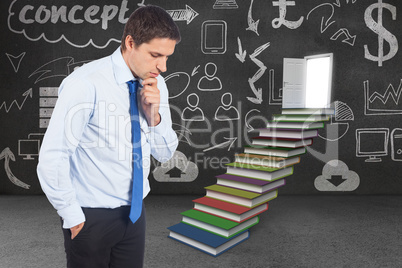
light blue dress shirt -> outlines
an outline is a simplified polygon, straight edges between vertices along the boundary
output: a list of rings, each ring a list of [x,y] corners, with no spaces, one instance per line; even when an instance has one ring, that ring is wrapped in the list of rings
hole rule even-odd
[[[41,147],[37,172],[41,186],[47,197],[64,221],[63,228],[70,228],[86,220],[81,207],[104,208],[114,208],[131,204],[132,174],[132,161],[138,165],[138,159],[132,159],[131,126],[129,107],[129,92],[126,82],[135,78],[126,64],[119,47],[112,55],[84,65],[65,78],[60,85],[58,99]],[[155,127],[149,127],[144,115],[140,112],[141,142],[143,161],[143,198],[149,193],[150,189],[148,178],[151,162],[150,154],[159,162],[164,162],[171,158],[178,145],[177,134],[173,131],[168,98],[168,92],[164,79],[160,75],[156,78],[161,99],[159,113],[162,121]]]

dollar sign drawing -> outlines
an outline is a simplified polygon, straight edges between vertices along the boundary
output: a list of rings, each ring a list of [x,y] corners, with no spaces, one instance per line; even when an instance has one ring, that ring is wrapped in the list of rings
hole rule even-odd
[[[382,66],[383,61],[388,60],[395,56],[398,50],[398,42],[395,36],[385,29],[382,24],[383,14],[383,9],[386,8],[391,12],[393,20],[396,20],[396,7],[390,4],[382,3],[382,0],[379,0],[378,3],[370,5],[366,10],[364,16],[365,22],[368,28],[378,35],[378,56],[373,56],[369,51],[367,45],[364,45],[365,54],[365,58],[374,61],[378,61],[378,66]],[[386,55],[384,55],[384,39],[389,43],[390,47],[389,53]],[[377,18],[378,22],[375,22],[372,16],[373,9],[377,9],[378,13]]]

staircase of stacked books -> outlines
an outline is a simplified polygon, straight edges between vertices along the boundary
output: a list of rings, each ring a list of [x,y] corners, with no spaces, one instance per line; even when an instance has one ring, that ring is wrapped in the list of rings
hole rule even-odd
[[[313,143],[313,138],[317,136],[318,129],[324,128],[324,122],[329,120],[330,116],[336,112],[332,109],[282,109],[282,114],[274,115],[267,127],[258,130],[259,136],[253,138],[251,146],[246,146],[243,153],[235,154],[235,162],[227,164],[227,173],[216,176],[217,180],[216,184],[205,187],[206,195],[200,198],[193,200],[194,208],[181,213],[183,221],[168,228],[170,230],[169,237],[212,255],[217,256],[249,238],[249,229],[259,223],[259,215],[268,210],[268,202],[278,196],[278,188],[285,185],[285,178],[293,174],[293,166],[300,162],[300,156],[306,152],[306,147]]]

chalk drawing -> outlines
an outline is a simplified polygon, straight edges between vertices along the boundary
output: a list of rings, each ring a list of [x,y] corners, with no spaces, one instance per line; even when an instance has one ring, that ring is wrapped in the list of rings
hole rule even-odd
[[[239,53],[235,53],[236,58],[240,60],[239,61],[243,63],[245,62],[246,55],[247,53],[245,49],[243,52],[241,41],[239,37],[237,39],[238,41]]]
[[[222,106],[218,107],[215,113],[215,120],[220,121],[229,121],[238,120],[240,117],[239,112],[237,108],[231,105],[232,103],[232,94],[230,93],[226,93],[222,95],[221,100]]]
[[[250,87],[255,95],[255,97],[247,97],[248,100],[256,104],[261,104],[262,102],[262,88],[256,89],[255,87],[255,83],[262,77],[265,72],[267,68],[262,62],[256,58],[259,54],[263,52],[266,48],[270,46],[270,45],[269,41],[268,43],[262,45],[256,49],[255,50],[249,57],[259,68],[252,78],[249,78],[248,80]]]
[[[47,128],[49,124],[51,115],[52,115],[55,106],[57,101],[58,95],[58,87],[40,87],[39,90],[39,127],[42,128]]]
[[[69,37],[65,36],[62,32],[55,37],[48,37],[44,31],[47,23],[69,23],[72,25],[84,24],[85,26],[98,27],[103,31],[108,29],[109,21],[116,19],[123,25],[129,20],[124,16],[128,10],[127,6],[128,0],[121,0],[121,7],[114,5],[105,5],[102,7],[93,5],[86,7],[79,5],[74,5],[68,10],[66,6],[48,8],[44,5],[36,6],[32,3],[34,5],[26,5],[20,10],[13,10],[14,4],[19,0],[15,0],[9,5],[7,23],[10,31],[17,34],[21,34],[27,39],[34,42],[38,41],[42,39],[47,42],[52,44],[57,43],[63,40],[71,46],[79,48],[83,48],[91,45],[96,48],[101,49],[105,48],[112,42],[120,43],[122,40],[115,38],[110,38],[100,44],[91,38],[87,42],[83,41],[83,44],[78,44]],[[27,29],[23,28],[25,25],[34,26]],[[98,18],[92,16],[95,12]],[[29,29],[35,28],[35,32]],[[62,29],[62,27],[57,27],[57,29]],[[78,17],[79,13],[82,17]],[[88,13],[92,15],[89,17]]]
[[[14,56],[8,53],[5,53],[9,60],[16,74],[18,72],[20,65],[26,53],[27,52],[24,52],[17,56]]]
[[[182,152],[176,151],[173,156],[168,162],[162,163],[153,170],[153,175],[156,181],[161,182],[189,182],[193,181],[198,177],[199,171],[198,167],[195,163],[190,161]]]
[[[10,159],[13,161],[15,161],[15,157],[11,150],[10,151],[9,147],[6,147],[0,154],[0,160],[4,158],[5,160],[4,166],[7,176],[11,182],[17,186],[25,189],[29,189],[30,187],[31,186],[27,184],[18,179],[12,172],[9,165],[10,163]]]
[[[383,10],[384,8],[390,11],[392,15],[392,19],[396,21],[396,12],[397,10],[395,6],[382,2],[382,0],[378,0],[378,3],[373,4],[368,7],[365,12],[364,17],[365,22],[367,27],[373,31],[374,33],[378,35],[378,55],[376,56],[372,55],[369,50],[368,45],[364,45],[365,58],[372,61],[377,61],[380,68],[384,61],[389,60],[395,56],[398,50],[398,41],[396,37],[391,33],[383,27]],[[384,39],[389,45],[389,49],[388,54],[384,55]],[[376,22],[372,15],[374,10],[377,10],[377,13],[375,17],[377,20]]]
[[[394,161],[402,161],[402,128],[396,128],[392,130],[391,135],[391,159]]]
[[[74,58],[72,57],[66,56],[68,57],[64,57],[58,58],[44,64],[35,70],[28,78],[30,78],[33,76],[38,75],[38,78],[34,81],[35,84],[40,81],[51,78],[56,77],[65,77],[69,74],[69,70],[68,67],[70,64],[74,64]]]
[[[321,17],[321,24],[320,29],[321,33],[325,32],[332,24],[336,22],[335,20],[332,20],[334,13],[335,10],[333,4],[329,3],[325,3],[317,6],[312,9],[307,15],[306,19],[308,20],[312,12],[321,8],[324,8],[329,7],[331,11],[331,15],[325,20],[326,17],[324,16]],[[344,44],[345,43],[351,46],[354,46],[356,39],[356,35],[351,35],[348,29],[346,28],[339,28],[330,38],[331,40],[336,41],[340,38]]]
[[[202,109],[198,107],[199,102],[199,98],[197,94],[193,93],[192,93],[187,96],[187,102],[190,107],[186,107],[183,111],[181,116],[182,120],[187,121],[203,121],[205,120],[204,113]]]
[[[172,17],[174,21],[186,21],[188,25],[192,20],[200,14],[198,13],[189,6],[187,4],[185,9],[167,10],[166,10],[168,14]]]
[[[389,128],[360,128],[356,130],[356,157],[369,157],[364,162],[382,162],[381,156],[388,156]]]
[[[231,138],[224,137],[224,139],[228,141],[226,141],[203,150],[203,152],[205,152],[220,148],[224,148],[224,147],[228,146],[228,150],[226,151],[230,151],[230,150],[234,143],[237,139],[237,137]]]
[[[277,90],[275,90],[275,73],[274,69],[270,69],[269,72],[269,104],[272,105],[282,105],[282,98],[283,90],[284,89],[280,88]]]
[[[40,145],[40,140],[30,139],[21,139],[23,140],[18,140],[18,155],[24,157],[23,160],[33,160],[35,159],[34,156],[38,156],[39,155]]]
[[[333,20],[332,19],[334,15],[334,7],[332,4],[328,3],[323,3],[325,4],[321,4],[315,7],[307,14],[306,19],[307,20],[308,20],[311,13],[316,10],[321,8],[322,7],[330,7],[331,11],[331,15],[324,22],[325,16],[322,16],[321,19],[321,33],[325,32],[335,21]]]
[[[360,179],[357,173],[349,169],[349,168],[343,161],[339,160],[330,160],[323,168],[322,174],[315,179],[314,184],[315,188],[319,191],[343,191],[341,192],[349,191],[353,191],[357,189],[360,183]]]
[[[20,103],[19,104],[17,100],[13,100],[8,106],[6,102],[7,101],[3,101],[0,106],[0,110],[4,109],[7,114],[11,109],[14,105],[15,106],[20,110],[22,109],[28,97],[32,99],[33,91],[31,87],[29,90],[25,91],[22,95],[24,98],[22,102]]]
[[[401,78],[398,88],[395,90],[394,86],[390,83],[383,95],[377,91],[370,92],[369,80],[364,81],[364,89],[365,107],[364,111],[366,115],[385,115],[402,114],[402,104],[400,99],[402,92],[402,80]]]
[[[201,49],[204,54],[225,54],[227,47],[227,25],[225,21],[221,20],[209,20],[202,23],[201,38]]]
[[[304,19],[304,16],[300,17],[298,21],[289,21],[285,19],[287,10],[287,6],[296,6],[295,1],[280,0],[278,1],[274,1],[272,2],[273,6],[278,6],[279,8],[279,18],[274,18],[276,19],[272,20],[272,25],[274,28],[278,28],[282,26],[283,25],[290,29],[295,29],[299,27],[302,23]]]
[[[238,7],[238,6],[235,0],[216,0],[213,6],[213,9],[237,9]]]
[[[187,89],[190,83],[190,76],[185,72],[176,72],[169,75],[164,78],[167,85],[169,85],[169,83],[172,83],[172,86],[168,86],[169,90],[169,99],[173,99],[176,98],[184,93]],[[172,80],[169,82],[167,81]]]
[[[336,2],[332,4],[338,7],[341,7],[341,3],[340,0],[336,0]],[[353,0],[349,1],[351,0],[346,0],[346,3],[349,4],[351,2],[353,4],[357,2],[357,0]]]
[[[330,117],[330,122],[325,124],[327,130],[326,135],[319,133],[318,136],[323,139],[329,141],[336,141],[340,139],[345,136],[348,132],[349,128],[349,121],[354,121],[354,115],[352,110],[346,103],[339,101],[335,101],[333,105],[335,110],[335,115]]]
[[[198,66],[194,67],[191,75],[192,76],[196,75],[198,72],[198,70],[200,66],[199,64]]]
[[[256,22],[252,17],[252,9],[253,1],[255,0],[251,0],[250,6],[249,8],[247,21],[248,23],[248,28],[245,29],[248,30],[255,32],[259,37],[258,29],[259,19]]]
[[[255,112],[253,111],[260,113],[261,113],[260,110],[256,109],[251,109],[250,112],[249,110],[245,116],[245,127],[247,128],[247,132],[250,132],[254,130],[254,128],[250,125],[249,121],[251,121],[248,117],[250,113]]]
[[[178,137],[178,141],[181,142],[182,142],[182,139],[186,139],[183,142],[188,144],[191,145],[191,143],[187,137],[189,136],[187,135],[192,135],[192,132],[187,128],[182,125],[183,124],[172,123],[172,129],[174,130]]]
[[[349,30],[345,28],[341,28],[329,39],[333,40],[337,40],[339,37],[344,36],[346,37],[341,41],[352,46],[354,46],[355,41],[356,39],[356,35],[352,36],[349,32]]]
[[[218,91],[222,89],[222,85],[221,80],[217,77],[215,76],[217,72],[217,67],[215,63],[210,62],[205,65],[205,76],[201,77],[197,85],[197,88],[201,91]]]
[[[196,75],[198,72],[198,68],[199,70],[200,65],[199,65],[195,67],[194,68],[191,75],[192,76]]]
[[[141,6],[145,6],[145,0],[142,0],[141,3],[136,4],[141,7]]]

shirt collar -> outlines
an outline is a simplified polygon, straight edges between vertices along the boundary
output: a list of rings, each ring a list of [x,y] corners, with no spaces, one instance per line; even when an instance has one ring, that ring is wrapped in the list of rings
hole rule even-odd
[[[133,75],[123,58],[120,46],[119,46],[112,55],[111,57],[112,59],[112,63],[115,80],[116,80],[117,84],[123,84],[131,80],[137,80]]]

